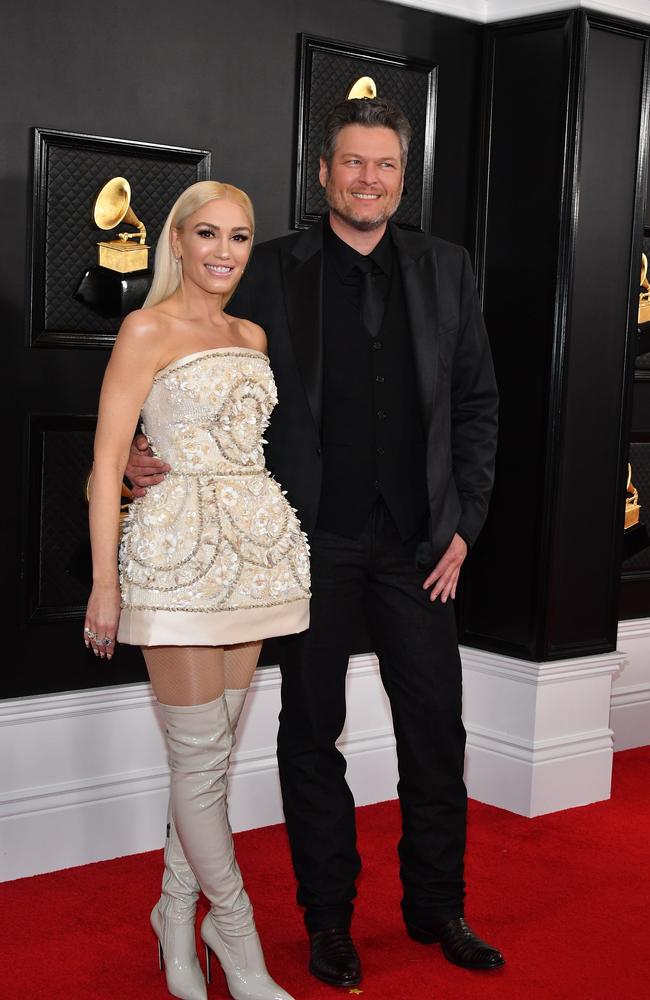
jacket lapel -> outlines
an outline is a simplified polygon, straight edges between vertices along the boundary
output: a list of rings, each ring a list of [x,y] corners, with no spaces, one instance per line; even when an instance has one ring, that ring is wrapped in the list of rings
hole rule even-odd
[[[289,330],[298,367],[315,424],[320,438],[322,411],[323,344],[322,337],[322,260],[323,246],[322,223],[317,223],[298,237],[290,250],[283,253],[282,266]]]
[[[400,229],[391,223],[391,231],[401,270],[414,354],[422,415],[426,427],[430,426],[438,364],[438,275],[435,249],[423,242],[423,235]]]

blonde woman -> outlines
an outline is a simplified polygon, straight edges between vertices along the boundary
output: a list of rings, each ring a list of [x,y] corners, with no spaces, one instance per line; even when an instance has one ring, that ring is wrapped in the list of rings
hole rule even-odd
[[[261,327],[223,312],[250,258],[254,226],[253,209],[247,194],[227,184],[201,181],[184,191],[171,210],[158,244],[153,285],[143,308],[127,316],[121,327],[103,380],[95,445],[90,521],[94,580],[85,620],[84,639],[99,657],[111,659],[117,641],[141,646],[166,729],[171,771],[171,788],[162,895],[151,915],[170,994],[185,1000],[206,1000],[206,986],[194,945],[195,904],[200,886],[212,906],[200,929],[206,948],[209,981],[211,951],[219,958],[234,1000],[292,1000],[267,973],[250,905],[234,855],[226,803],[228,765],[236,727],[264,637],[302,632],[308,625],[309,577],[307,544],[294,513],[264,465],[262,436],[277,398],[266,352],[266,337]],[[140,415],[153,452],[170,467],[167,477],[132,504],[120,545],[119,576],[117,558],[121,482]]]

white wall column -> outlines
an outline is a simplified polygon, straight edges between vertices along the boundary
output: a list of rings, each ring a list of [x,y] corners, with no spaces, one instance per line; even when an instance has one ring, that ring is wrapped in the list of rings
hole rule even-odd
[[[606,799],[610,793],[613,744],[609,720],[612,678],[624,660],[623,653],[614,653],[542,663],[536,663],[466,648],[463,652],[464,680],[464,715],[468,736],[466,778],[470,797],[530,817]]]

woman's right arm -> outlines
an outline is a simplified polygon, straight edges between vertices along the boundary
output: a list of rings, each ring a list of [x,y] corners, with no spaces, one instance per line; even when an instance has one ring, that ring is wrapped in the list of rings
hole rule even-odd
[[[89,599],[85,625],[86,644],[91,645],[96,654],[111,656],[115,646],[103,644],[104,637],[114,639],[119,618],[120,600],[117,559],[121,486],[131,444],[143,403],[150,389],[154,375],[161,366],[161,341],[156,320],[148,309],[129,314],[122,325],[107,367],[102,385],[94,447],[94,462],[89,515],[93,570],[93,588]]]

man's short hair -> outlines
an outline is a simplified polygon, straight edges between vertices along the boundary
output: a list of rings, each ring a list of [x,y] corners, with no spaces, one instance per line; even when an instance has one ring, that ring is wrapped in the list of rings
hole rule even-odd
[[[362,98],[342,101],[331,110],[326,121],[320,155],[330,168],[339,133],[346,125],[357,124],[367,127],[382,127],[391,129],[397,134],[400,144],[402,168],[405,168],[412,131],[409,121],[399,107],[390,101],[382,98]]]

